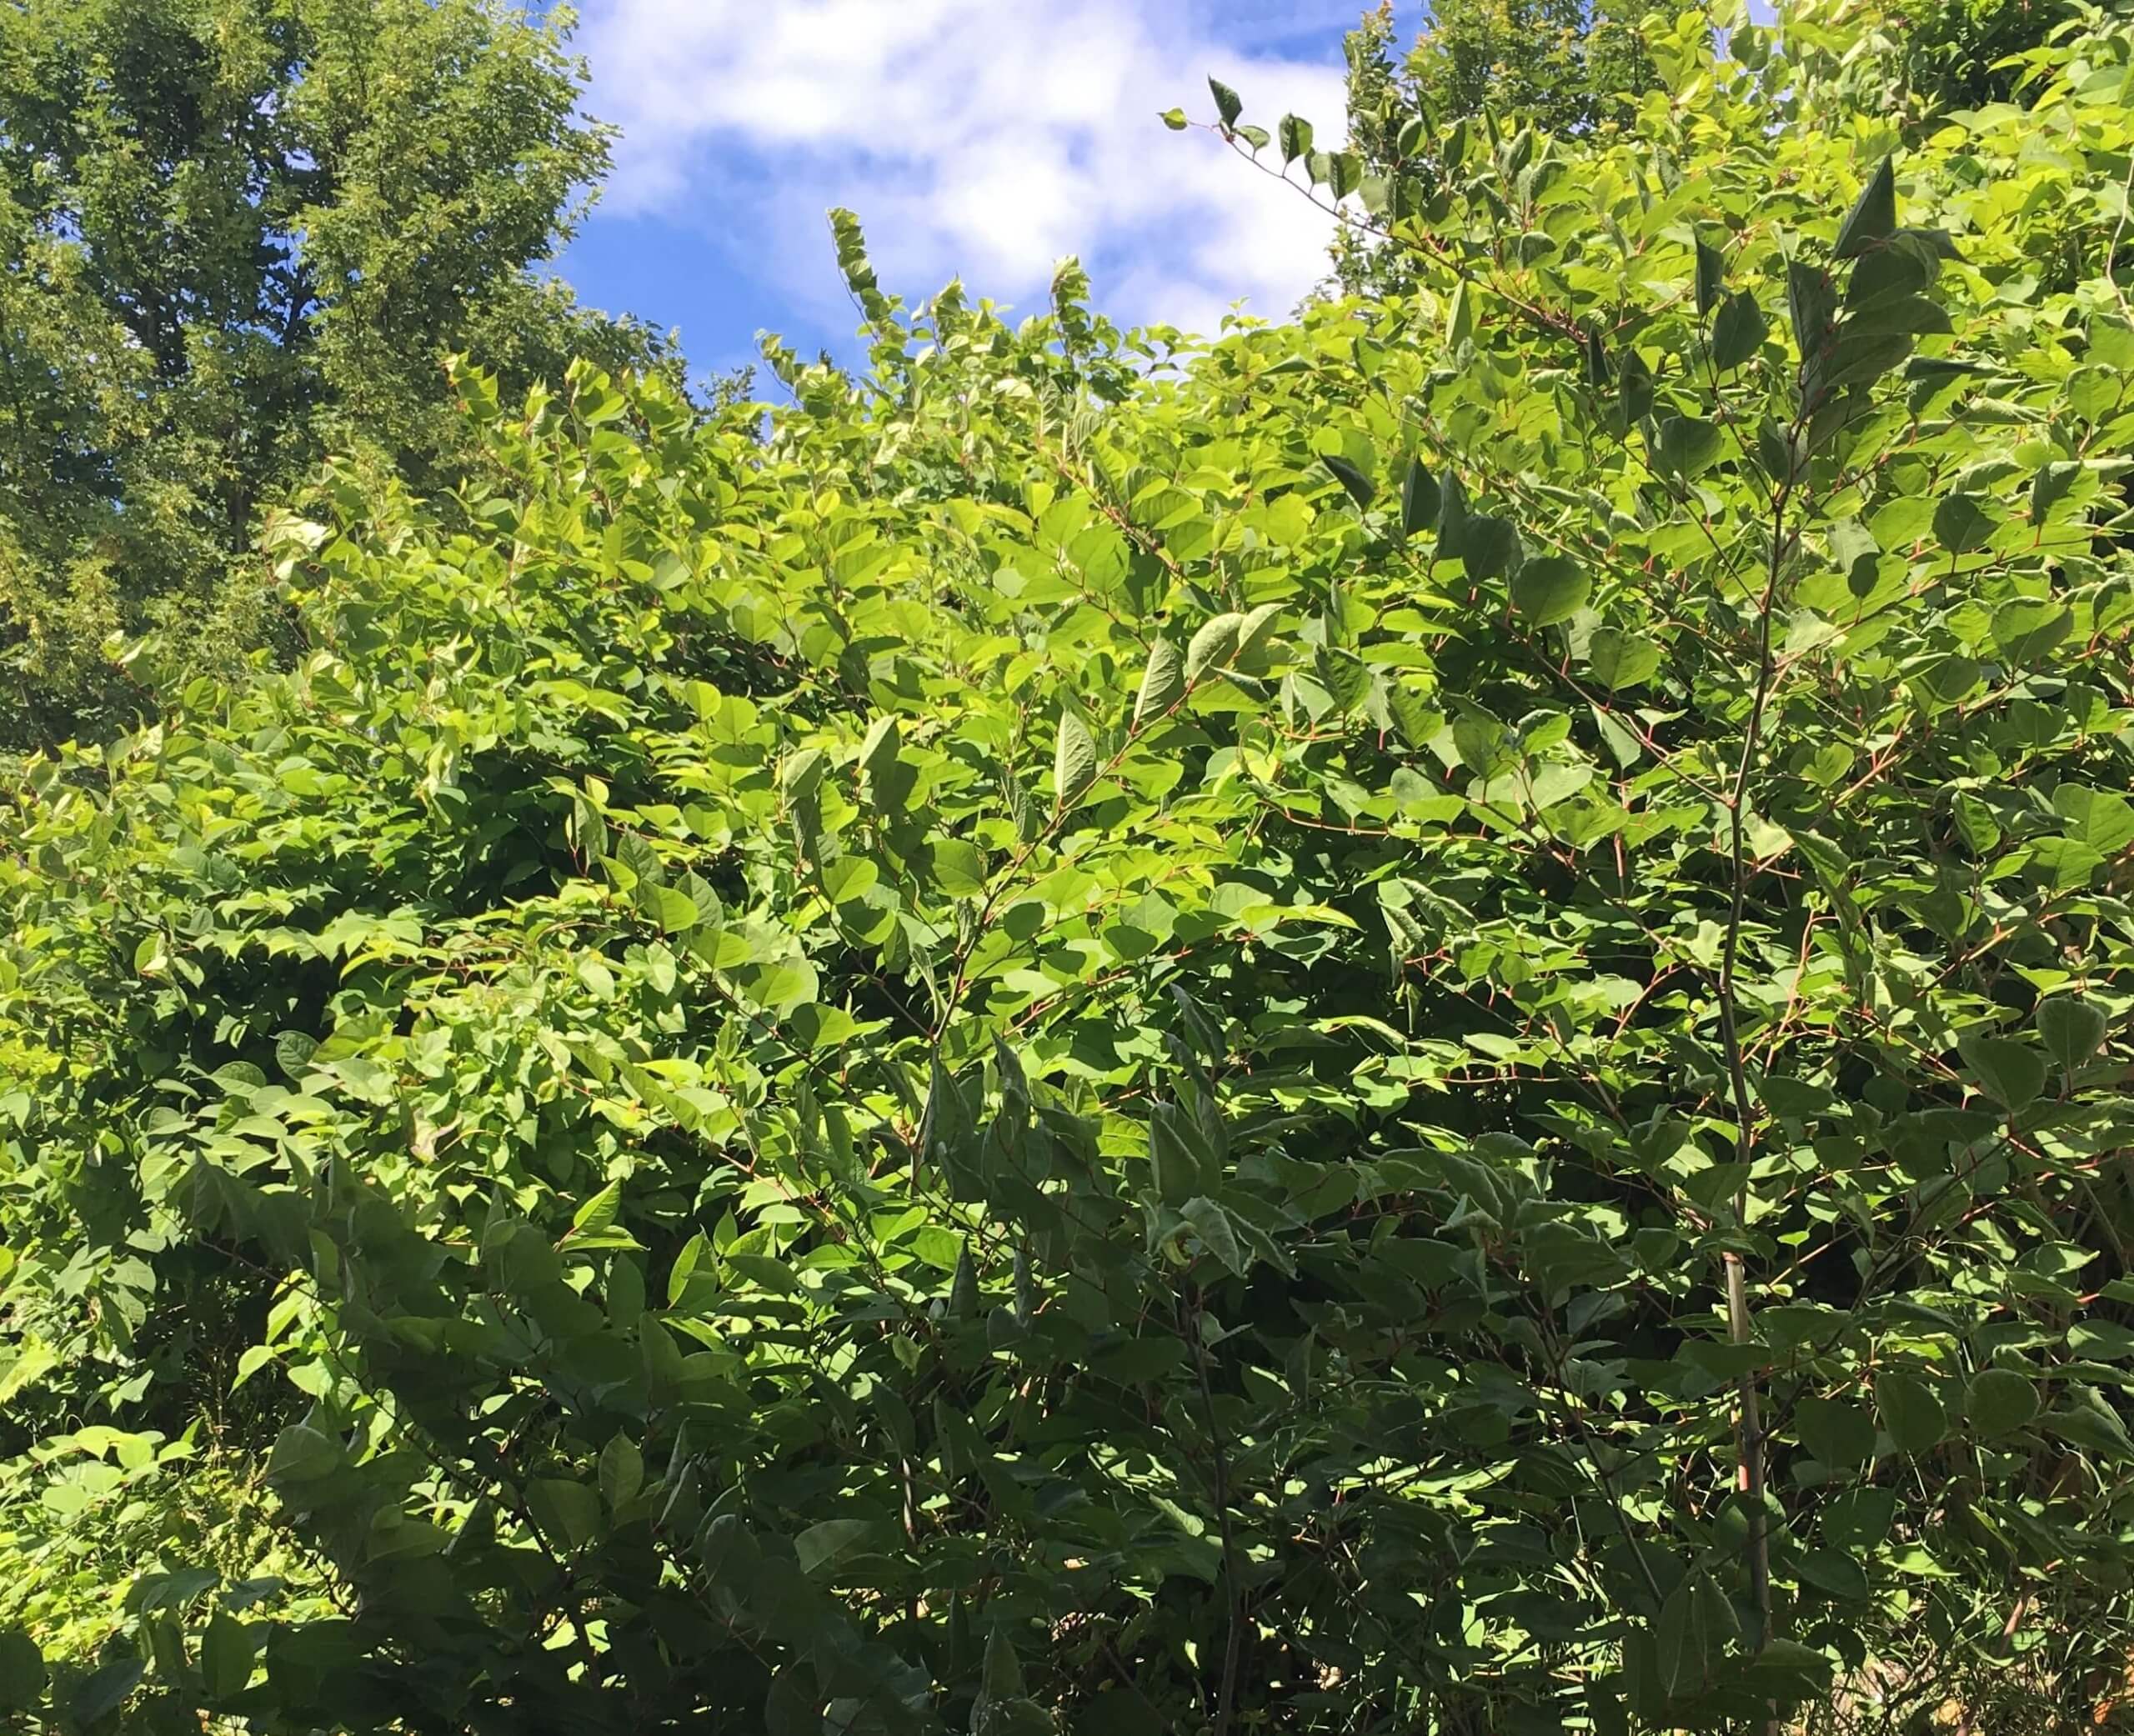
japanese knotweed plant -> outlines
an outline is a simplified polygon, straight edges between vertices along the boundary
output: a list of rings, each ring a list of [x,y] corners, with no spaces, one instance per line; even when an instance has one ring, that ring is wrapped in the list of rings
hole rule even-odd
[[[1351,203],[1337,157],[1296,176],[1415,259],[1414,291],[1192,343],[1110,328],[1064,272],[1051,314],[1015,327],[952,289],[914,317],[878,286],[849,218],[837,236],[872,352],[857,375],[771,354],[794,403],[701,423],[668,388],[578,371],[516,406],[462,375],[488,479],[432,502],[334,473],[271,540],[308,645],[295,668],[195,692],[154,731],[28,765],[0,873],[8,1412],[33,1483],[76,1464],[87,1412],[176,1439],[200,1409],[273,1488],[292,1588],[166,1549],[95,1656],[0,1638],[0,1695],[83,1723],[238,1718],[259,1731],[1720,1729],[1826,1716],[1996,1673],[2031,1703],[2110,1709],[2128,1649],[2129,1061],[2134,597],[2125,489],[2134,331],[2116,277],[2133,37],[2095,21],[2037,58],[2026,103],[1962,116],[1900,153],[1833,6],[1714,52],[1701,17],[1647,32],[1664,82],[1621,138],[1432,140],[1450,174]],[[1237,98],[1219,88],[1217,133],[1253,151]]]

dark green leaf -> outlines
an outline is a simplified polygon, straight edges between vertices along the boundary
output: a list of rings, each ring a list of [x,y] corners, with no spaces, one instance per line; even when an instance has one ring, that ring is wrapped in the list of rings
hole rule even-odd
[[[1322,461],[1353,499],[1360,509],[1367,509],[1373,502],[1376,493],[1374,482],[1345,458],[1337,455],[1324,455]]]
[[[1896,226],[1893,158],[1884,157],[1841,225],[1834,250],[1835,258],[1851,260],[1892,234]]]
[[[2105,1013],[2093,1003],[2069,994],[2058,994],[2040,1001],[2034,1018],[2046,1048],[2063,1069],[2071,1073],[2086,1062],[2103,1044],[2109,1024]]]
[[[1864,1409],[1846,1399],[1804,1397],[1796,1406],[1796,1420],[1801,1441],[1818,1461],[1835,1469],[1849,1469],[1865,1463],[1872,1456],[1876,1440],[1875,1424]]]
[[[2028,1425],[2041,1408],[2034,1381],[2011,1368],[1991,1368],[1980,1370],[1969,1382],[1966,1394],[1966,1415],[1976,1435],[1985,1438],[1998,1438]]]
[[[1882,1423],[1899,1451],[1911,1454],[1924,1453],[1941,1441],[1946,1431],[1946,1418],[1942,1405],[1932,1388],[1921,1378],[1901,1369],[1888,1368],[1876,1375],[1874,1393]]]
[[[1761,347],[1768,333],[1767,323],[1755,298],[1745,291],[1729,295],[1721,306],[1713,328],[1712,353],[1714,365],[1723,373],[1739,368],[1756,354]]]
[[[2045,1058],[2019,1040],[1983,1034],[1963,1037],[1959,1046],[1966,1068],[1990,1097],[2011,1111],[2020,1110],[2036,1099],[2045,1085],[2047,1069]]]
[[[218,1609],[206,1627],[200,1644],[200,1668],[210,1701],[225,1701],[243,1692],[249,1681],[261,1635],[257,1628],[233,1618],[227,1611]]]
[[[48,1678],[47,1668],[37,1644],[19,1628],[0,1628],[0,1715],[19,1713],[35,1707],[43,1697]]]
[[[1410,458],[1402,483],[1400,525],[1403,538],[1410,538],[1435,523],[1441,502],[1437,482],[1419,458]]]
[[[1708,316],[1718,303],[1724,280],[1724,258],[1719,250],[1699,238],[1695,243],[1696,265],[1696,298],[1698,314],[1701,318]]]
[[[1717,460],[1725,447],[1725,434],[1716,424],[1699,417],[1669,416],[1661,421],[1654,455],[1656,467],[1663,473],[1690,480],[1701,474]]]

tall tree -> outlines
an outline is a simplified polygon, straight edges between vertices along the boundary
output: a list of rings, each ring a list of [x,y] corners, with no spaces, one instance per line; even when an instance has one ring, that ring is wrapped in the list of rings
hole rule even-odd
[[[246,557],[259,505],[334,448],[433,483],[451,472],[461,438],[440,363],[448,351],[471,352],[511,380],[556,373],[577,353],[612,367],[674,364],[668,345],[641,323],[589,313],[536,267],[554,253],[608,164],[609,133],[579,118],[582,68],[567,53],[568,13],[539,18],[483,0],[16,0],[0,9],[0,742],[110,727],[146,703],[128,681],[187,669],[259,636],[265,579]],[[103,650],[111,633],[166,628],[162,668],[122,669]]]

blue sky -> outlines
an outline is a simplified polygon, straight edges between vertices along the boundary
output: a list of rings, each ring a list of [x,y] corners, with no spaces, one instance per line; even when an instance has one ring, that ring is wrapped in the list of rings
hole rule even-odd
[[[559,268],[590,303],[679,328],[694,368],[706,374],[755,358],[755,333],[769,328],[804,347],[846,350],[855,318],[836,274],[823,212],[834,203],[859,212],[885,287],[916,301],[958,276],[971,293],[1036,310],[1059,255],[1080,254],[1105,313],[1208,330],[1233,300],[1276,318],[1324,273],[1327,220],[1198,133],[1170,134],[1156,117],[1174,103],[1205,117],[1210,73],[1234,86],[1265,125],[1291,109],[1340,134],[1340,42],[1364,0],[585,0],[577,43],[592,69],[589,111],[623,128],[614,178]],[[1400,6],[1402,35],[1413,30],[1420,7]]]

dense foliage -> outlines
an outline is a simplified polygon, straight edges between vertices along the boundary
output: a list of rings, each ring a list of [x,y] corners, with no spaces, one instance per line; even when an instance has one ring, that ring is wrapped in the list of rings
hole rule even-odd
[[[2123,257],[2134,28],[2097,17],[2033,57],[2024,98],[1908,132],[1871,13],[1833,0],[1715,42],[1702,14],[1646,26],[1660,93],[1606,133],[1474,127],[1427,187],[1390,181],[1215,93],[1215,138],[1319,190],[1410,261],[1412,288],[1178,350],[1092,316],[1068,269],[1050,315],[1013,329],[953,288],[914,316],[877,285],[849,218],[838,241],[873,347],[859,375],[772,354],[794,403],[703,420],[670,386],[576,367],[556,393],[458,376],[483,462],[448,499],[342,468],[269,538],[306,636],[293,668],[193,687],[156,728],[33,762],[0,859],[0,1708],[46,1708],[67,1728],[748,1732],[1907,1728],[1916,1715],[2008,1732],[2121,1718],[2134,1535],[2130,1013],[2134,1013],[2133,318]]]
[[[641,368],[665,354],[654,333],[580,311],[565,288],[528,269],[549,256],[606,163],[607,136],[574,118],[581,81],[562,46],[567,14],[544,23],[471,0],[20,0],[0,9],[0,748],[138,723],[161,678],[263,637],[265,573],[253,551],[260,509],[306,478],[330,448],[434,476],[463,446],[441,368],[448,351],[473,353],[519,384],[557,375],[574,354]],[[117,662],[108,639],[160,625],[157,658]]]

